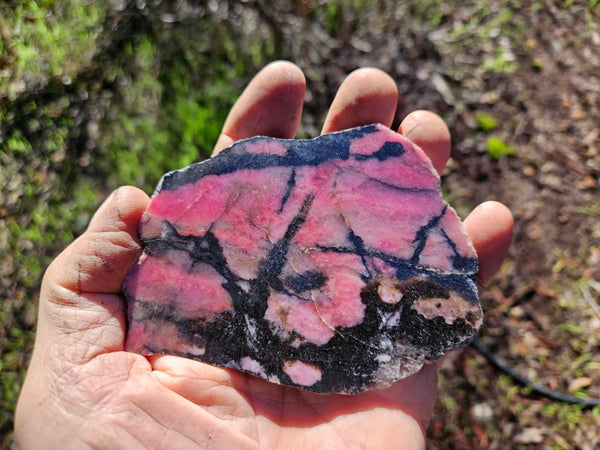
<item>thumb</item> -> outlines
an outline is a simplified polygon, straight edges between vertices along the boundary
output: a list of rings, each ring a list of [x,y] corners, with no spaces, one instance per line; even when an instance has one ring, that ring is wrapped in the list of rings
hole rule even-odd
[[[128,271],[141,254],[141,245],[137,236],[137,229],[141,216],[149,201],[148,196],[138,188],[122,187],[111,194],[94,215],[87,230],[56,258],[45,273],[41,290],[35,353],[52,356],[58,346],[63,362],[78,364],[84,363],[100,353],[122,350],[125,330],[125,309],[121,286]]]
[[[149,201],[145,193],[135,187],[122,187],[112,193],[100,207],[93,217],[86,232],[82,235],[58,256],[47,271],[45,278],[74,293],[102,293],[113,294],[120,293],[122,282],[129,269],[140,255],[141,249],[137,235],[139,220]]]

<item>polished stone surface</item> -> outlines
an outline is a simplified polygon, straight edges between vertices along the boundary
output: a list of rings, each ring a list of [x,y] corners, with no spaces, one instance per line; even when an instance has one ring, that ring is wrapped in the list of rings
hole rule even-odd
[[[483,322],[475,280],[478,258],[455,212],[442,199],[439,176],[422,150],[400,135],[379,124],[321,136],[312,140],[285,140],[261,137],[240,141],[213,158],[163,176],[139,227],[145,250],[140,262],[132,269],[123,287],[128,303],[129,326],[126,349],[147,355],[161,353],[174,354],[248,372],[273,382],[321,393],[355,393],[376,387],[384,387],[419,370],[425,364],[469,343]]]

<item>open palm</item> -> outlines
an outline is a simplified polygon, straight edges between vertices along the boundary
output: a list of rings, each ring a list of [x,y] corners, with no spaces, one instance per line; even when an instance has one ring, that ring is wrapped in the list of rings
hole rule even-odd
[[[147,357],[125,352],[126,312],[121,287],[125,275],[142,253],[137,234],[138,222],[150,199],[137,188],[125,187],[114,192],[95,214],[87,231],[65,250],[48,268],[42,285],[36,345],[17,410],[16,425],[17,440],[22,448],[56,447],[141,448],[366,448],[424,448],[425,431],[436,395],[437,365],[433,364],[383,390],[374,390],[356,395],[321,395],[281,386],[241,373],[170,355]],[[281,62],[269,65],[255,77],[231,111],[215,149],[215,153],[239,139],[259,135],[294,138],[300,120],[305,90],[304,75],[295,65]],[[377,69],[359,69],[343,82],[326,118],[323,133],[377,122],[391,126],[398,96],[394,81]],[[464,223],[480,257],[479,283],[487,284],[502,261],[511,238],[512,216],[502,204],[488,202],[475,209]],[[400,131],[422,147],[440,173],[448,159],[450,147],[449,131],[439,117],[425,111],[417,111],[404,118]]]

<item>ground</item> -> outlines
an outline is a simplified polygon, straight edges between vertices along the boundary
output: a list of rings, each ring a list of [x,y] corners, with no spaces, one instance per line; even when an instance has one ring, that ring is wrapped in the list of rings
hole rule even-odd
[[[354,68],[369,65],[383,69],[397,81],[401,96],[396,123],[411,109],[428,108],[440,114],[450,126],[453,141],[452,158],[443,176],[446,196],[463,218],[477,203],[491,199],[505,203],[515,214],[514,244],[494,283],[481,295],[487,319],[479,339],[515,370],[550,389],[585,397],[600,397],[600,5],[598,1],[404,1],[285,1],[209,2],[207,7],[184,1],[179,11],[158,2],[113,2],[108,6],[57,1],[9,1],[0,11],[0,242],[1,312],[2,428],[4,446],[11,445],[12,411],[32,347],[39,276],[54,255],[84,229],[94,207],[118,184],[134,183],[150,192],[162,171],[191,163],[198,149],[206,156],[229,106],[252,74],[268,61],[281,57],[296,62],[307,75],[308,87],[301,138],[318,134],[326,109],[342,79]],[[554,402],[526,390],[492,366],[472,347],[447,357],[440,378],[440,393],[428,434],[431,449],[506,448],[595,448],[600,439],[600,411]],[[218,34],[223,39],[186,41],[192,28],[198,36]],[[180,154],[174,161],[162,150],[175,146]],[[79,17],[76,27],[61,22]]]

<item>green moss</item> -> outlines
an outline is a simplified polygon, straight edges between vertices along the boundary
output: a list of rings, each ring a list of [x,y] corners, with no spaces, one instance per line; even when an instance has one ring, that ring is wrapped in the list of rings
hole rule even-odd
[[[477,124],[477,128],[482,131],[486,133],[492,132],[496,128],[497,124],[496,119],[492,116],[486,113],[476,112],[475,117]]]
[[[498,160],[505,157],[510,156],[516,156],[516,151],[513,147],[506,143],[501,139],[497,137],[490,137],[486,143],[486,148],[488,153],[493,159]]]
[[[106,13],[106,5],[102,2],[56,1],[24,0],[11,5],[0,6],[0,14],[4,15],[7,25],[14,31],[11,35],[10,47],[15,56],[14,71],[11,78],[15,79],[23,75],[33,82],[43,82],[49,77],[72,77],[80,67],[89,63],[94,54],[96,38],[102,30],[102,19]],[[0,83],[0,95],[10,94],[13,99],[15,95],[13,83]]]

